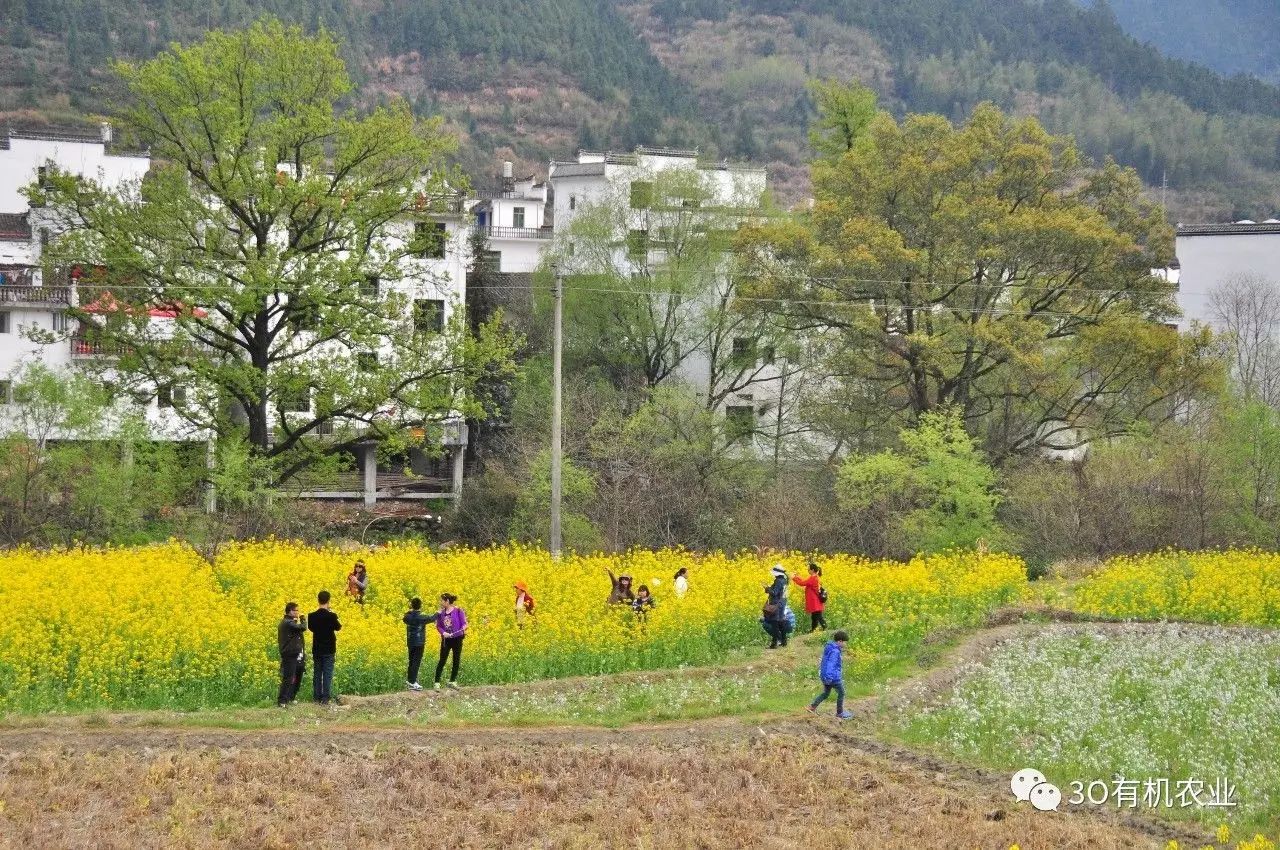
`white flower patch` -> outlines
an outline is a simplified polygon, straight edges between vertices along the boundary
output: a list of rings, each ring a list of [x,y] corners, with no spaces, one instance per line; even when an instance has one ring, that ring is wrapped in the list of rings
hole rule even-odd
[[[1158,625],[1134,627],[1124,632],[1085,628],[1049,630],[1021,641],[1004,644],[966,671],[950,695],[905,724],[908,734],[938,742],[959,758],[1005,768],[1034,764],[1064,788],[1072,781],[1110,780],[1114,777],[1225,778],[1238,785],[1238,816],[1280,813],[1280,671],[1280,637],[1253,631],[1216,627]],[[1205,817],[1221,819],[1222,813],[1210,811]]]

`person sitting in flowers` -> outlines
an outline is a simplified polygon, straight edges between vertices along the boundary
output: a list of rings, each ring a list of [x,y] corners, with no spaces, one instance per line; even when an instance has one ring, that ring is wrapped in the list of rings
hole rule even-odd
[[[678,598],[683,598],[688,591],[689,587],[688,578],[688,568],[681,566],[675,574],[673,581],[675,593]]]
[[[513,586],[516,591],[515,606],[515,617],[518,628],[524,629],[525,619],[534,615],[535,602],[528,590],[527,584],[522,581],[516,581]]]
[[[367,570],[363,561],[359,559],[355,564],[352,571],[347,578],[347,595],[352,597],[359,604],[363,604],[368,584]]]
[[[626,572],[616,578],[610,569],[606,568],[612,584],[612,589],[607,601],[611,605],[624,603],[631,604],[635,599],[635,595],[632,589],[632,576]]]
[[[631,603],[633,611],[638,615],[639,619],[645,620],[647,611],[655,608],[656,602],[647,585],[640,585],[634,598]]]

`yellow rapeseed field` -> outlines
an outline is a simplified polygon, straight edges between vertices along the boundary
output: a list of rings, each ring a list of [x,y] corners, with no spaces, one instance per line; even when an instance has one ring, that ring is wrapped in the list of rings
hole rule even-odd
[[[394,545],[358,554],[367,564],[370,583],[364,606],[344,596],[346,576],[357,555],[279,540],[228,545],[212,566],[182,543],[124,549],[0,552],[0,710],[37,710],[110,706],[205,706],[264,703],[272,699],[278,673],[274,631],[288,600],[310,612],[318,590],[330,590],[341,622],[335,680],[338,693],[368,693],[404,687],[405,633],[401,618],[414,594],[432,611],[441,592],[456,593],[471,622],[463,658],[462,683],[497,682],[717,662],[730,650],[766,640],[758,622],[770,565],[781,561],[790,573],[804,570],[805,556],[697,555],[678,550],[567,557],[557,564],[545,552],[517,547],[436,553],[416,545]],[[829,626],[851,630],[854,653],[888,655],[907,651],[929,628],[976,622],[991,608],[1019,596],[1026,582],[1020,560],[999,554],[952,553],[899,563],[871,562],[850,556],[819,557],[829,594]],[[610,586],[606,570],[629,573],[652,590],[658,605],[643,622],[628,610],[605,605]],[[515,627],[513,582],[526,581],[537,602],[536,618],[522,630]],[[689,567],[689,593],[676,599],[671,580],[680,566]],[[803,590],[792,585],[791,604],[804,627]],[[438,643],[429,632],[428,666]]]
[[[1113,617],[1154,620],[1167,618],[1225,624],[1280,625],[1280,554],[1255,550],[1227,550],[1198,552],[1169,551],[1145,555],[1119,557],[1108,560],[1101,569],[1081,583],[1074,595],[1074,605],[1084,612]]]

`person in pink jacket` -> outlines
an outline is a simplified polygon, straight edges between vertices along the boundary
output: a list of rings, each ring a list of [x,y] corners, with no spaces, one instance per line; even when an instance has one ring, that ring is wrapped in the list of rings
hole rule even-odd
[[[441,677],[448,657],[452,653],[452,667],[448,687],[454,689],[458,688],[456,681],[458,675],[463,641],[468,625],[465,613],[461,608],[456,606],[457,596],[447,593],[440,596],[441,604],[436,624],[441,640],[440,653],[435,675],[434,687],[439,690]]]
[[[803,578],[798,574],[792,576],[792,581],[796,584],[805,588],[805,609],[811,618],[811,633],[820,629],[826,630],[826,624],[824,615],[825,603],[825,592],[821,587],[820,579],[821,575],[821,568],[810,560],[808,567],[809,577]]]

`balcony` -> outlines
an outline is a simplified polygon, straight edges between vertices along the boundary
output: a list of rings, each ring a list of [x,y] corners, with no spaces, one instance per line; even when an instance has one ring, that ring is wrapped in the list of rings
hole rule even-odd
[[[540,228],[512,227],[486,226],[475,226],[472,230],[489,238],[508,239],[552,239],[552,229],[548,227]]]
[[[69,338],[71,357],[76,358],[119,358],[127,351],[127,347],[117,342],[86,336],[76,335]]]
[[[66,307],[71,304],[71,287],[62,286],[0,285],[0,306],[17,305],[50,306]]]

